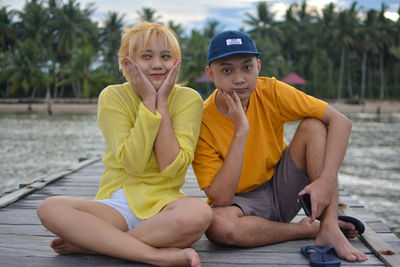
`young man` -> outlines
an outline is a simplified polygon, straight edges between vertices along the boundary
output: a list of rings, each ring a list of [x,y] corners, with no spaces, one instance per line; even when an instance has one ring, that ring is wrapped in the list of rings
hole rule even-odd
[[[343,234],[339,227],[350,231],[351,238],[357,235],[354,224],[338,221],[337,209],[338,205],[338,171],[345,154],[351,129],[351,122],[343,115],[322,101],[307,95],[273,78],[258,77],[261,65],[255,44],[247,34],[235,31],[226,31],[215,36],[210,43],[206,72],[217,88],[205,102],[201,129],[193,164],[200,188],[205,191],[209,202],[214,208],[214,219],[207,231],[208,238],[216,243],[246,247],[258,246],[302,238],[315,238],[316,245],[324,246],[333,245],[338,256],[349,261],[365,261],[366,255],[354,248]],[[311,195],[312,215],[297,223],[289,223],[301,208],[296,197],[307,193]],[[283,135],[285,122],[302,120],[289,146],[284,142]]]

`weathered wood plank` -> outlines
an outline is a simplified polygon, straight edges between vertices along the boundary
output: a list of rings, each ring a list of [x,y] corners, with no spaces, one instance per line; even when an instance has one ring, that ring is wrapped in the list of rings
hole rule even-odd
[[[361,239],[382,262],[387,266],[400,266],[400,256],[382,237],[382,236],[377,234],[368,224],[364,223],[365,227],[365,232],[361,235]],[[341,211],[343,214],[357,217],[357,213],[349,207],[344,207]]]
[[[391,231],[389,227],[382,222],[380,221],[369,221],[371,222],[367,222],[370,227],[377,233],[391,233]]]
[[[47,236],[54,235],[46,229],[40,224],[16,224],[12,225],[8,224],[1,224],[0,227],[0,237],[6,240],[8,236],[16,235],[20,235],[24,237],[26,242],[26,236]]]
[[[50,187],[45,187],[47,188],[42,189],[41,193],[43,194],[52,195],[61,195],[74,197],[87,196],[89,195],[94,197],[96,193],[93,189],[82,187]]]
[[[339,203],[346,203],[346,205],[353,208],[356,207],[363,207],[360,203],[351,196],[349,195],[340,195],[339,198]]]
[[[215,244],[209,241],[204,237],[191,246],[196,249],[196,251],[206,252],[215,251],[235,251],[236,253],[245,252],[261,253],[268,252],[270,253],[278,251],[282,253],[299,253],[301,246],[307,246],[315,244],[313,239],[308,239],[291,241],[275,244],[253,248],[234,248],[215,245]],[[371,251],[357,238],[351,241],[353,246],[361,251],[365,253],[371,253]]]
[[[110,257],[99,255],[70,255],[66,256],[54,255],[50,257],[37,257],[36,255],[23,257],[19,256],[14,256],[2,255],[0,258],[0,266],[15,267],[22,267],[20,266],[29,267],[60,267],[83,266],[87,267],[108,266],[126,266],[145,267],[152,266],[146,264],[127,261]]]
[[[287,266],[296,265],[294,264],[309,266],[309,260],[300,253],[280,253],[276,252],[268,253],[257,253],[245,252],[235,253],[235,251],[225,252],[214,251],[212,252],[203,252],[198,254],[201,256],[202,263],[218,263],[237,264],[240,266],[246,265],[261,264],[267,265],[270,264],[283,264]],[[382,266],[381,262],[378,258],[373,255],[369,255],[369,257],[367,261],[363,263],[345,263],[353,266],[362,265],[367,265]],[[342,265],[343,263],[346,261],[342,261]]]
[[[44,178],[37,182],[31,184],[25,187],[15,191],[0,198],[0,208],[4,207],[8,205],[13,202],[14,202],[35,191],[45,187],[47,185],[67,175],[77,171],[82,168],[92,163],[100,160],[99,156],[98,158],[90,159],[82,162],[75,166],[56,174],[51,175]]]
[[[127,265],[138,266],[151,266],[144,264],[130,262],[105,256],[81,255],[59,256],[47,245],[55,236],[42,226],[36,214],[36,208],[45,198],[54,195],[64,195],[88,199],[94,199],[104,167],[98,159],[97,161],[78,170],[65,175],[62,179],[57,179],[42,189],[36,191],[20,200],[0,209],[0,266],[69,266],[73,265],[98,266],[123,266]],[[192,247],[199,253],[203,267],[256,266],[309,266],[309,260],[301,255],[300,250],[302,246],[313,244],[313,239],[298,240],[254,248],[237,248],[217,246],[209,241],[204,235],[200,240],[194,243]],[[370,224],[371,229],[375,230],[383,240],[391,245],[395,250],[400,251],[400,240],[375,216],[368,211],[343,190],[339,190],[340,201],[360,213],[355,216]],[[368,261],[361,263],[350,263],[342,260],[342,266],[384,266],[381,260],[371,253],[370,249],[359,239],[355,238],[350,241],[352,245],[368,255]],[[190,167],[187,172],[185,185],[182,189],[186,195],[206,199],[204,192],[200,191],[192,168]],[[292,222],[297,222],[304,218],[304,212],[301,210]]]

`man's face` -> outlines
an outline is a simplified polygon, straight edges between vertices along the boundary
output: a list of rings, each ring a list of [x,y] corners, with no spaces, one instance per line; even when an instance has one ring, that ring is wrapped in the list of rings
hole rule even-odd
[[[241,100],[247,100],[256,87],[261,64],[260,60],[254,55],[244,54],[234,55],[213,61],[210,65],[206,67],[206,71],[210,79],[213,81],[217,88],[229,94],[236,92]]]

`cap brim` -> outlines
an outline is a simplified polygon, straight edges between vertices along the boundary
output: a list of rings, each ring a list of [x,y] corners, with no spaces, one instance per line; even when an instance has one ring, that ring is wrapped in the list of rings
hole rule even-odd
[[[233,55],[240,54],[245,54],[256,55],[260,55],[263,53],[257,52],[241,51],[234,51],[230,52],[214,57],[210,59],[209,58],[208,64],[209,66],[211,62],[216,60],[219,59]]]

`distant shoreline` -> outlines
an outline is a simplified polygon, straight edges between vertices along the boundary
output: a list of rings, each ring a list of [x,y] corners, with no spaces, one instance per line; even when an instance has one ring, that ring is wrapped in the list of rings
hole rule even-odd
[[[12,104],[6,104],[0,103],[0,113],[44,113],[48,112],[48,105],[44,103],[33,103],[30,105],[31,109],[29,111],[29,104],[24,103]],[[51,106],[51,111],[54,113],[70,113],[97,112],[97,103],[87,104],[89,103],[81,104],[73,103],[69,104],[61,103],[53,103]]]
[[[333,107],[339,111],[345,113],[400,113],[400,101],[389,100],[381,101],[371,100],[366,100],[364,104],[347,104],[343,102],[331,101],[327,102]],[[54,113],[76,113],[97,112],[97,99],[56,99],[51,105],[51,111]],[[30,104],[31,110],[29,112],[29,103],[25,102],[18,102],[18,100],[8,101],[4,99],[0,99],[0,113],[38,113],[47,112],[48,104],[43,101],[39,101]]]
[[[340,102],[334,102],[327,101],[330,105],[339,111],[343,113],[400,113],[400,101],[396,100],[385,100],[381,101],[373,100],[366,100],[364,104],[348,104]]]

